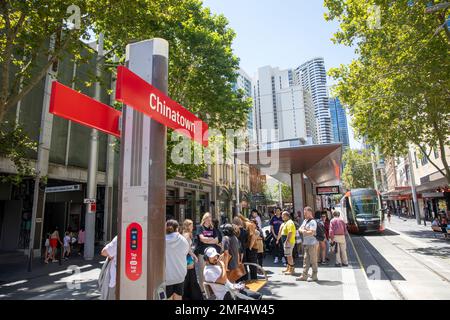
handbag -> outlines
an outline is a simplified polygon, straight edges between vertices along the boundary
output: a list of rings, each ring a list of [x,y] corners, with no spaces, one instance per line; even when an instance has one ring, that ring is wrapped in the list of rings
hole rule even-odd
[[[264,248],[263,239],[260,237],[259,236],[256,242],[257,246],[257,251],[258,253],[262,253],[264,252]]]
[[[329,253],[337,253],[337,244],[336,242],[332,242],[331,244],[330,242],[329,249]]]
[[[238,257],[238,267],[232,270],[227,272],[227,277],[229,281],[233,283],[247,274],[245,267],[245,266],[240,259],[240,254]],[[231,256],[230,254],[230,258],[231,260]]]
[[[106,260],[104,262],[97,282],[99,291],[102,291],[102,287],[105,285],[108,286],[109,280],[109,276],[106,280],[107,275],[109,272],[111,264],[111,260],[108,258],[106,258]]]

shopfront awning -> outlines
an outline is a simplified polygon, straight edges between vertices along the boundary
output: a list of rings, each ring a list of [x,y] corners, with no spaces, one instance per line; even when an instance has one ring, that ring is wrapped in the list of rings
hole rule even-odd
[[[417,191],[420,192],[434,192],[438,189],[444,189],[448,186],[447,181],[445,177],[442,177],[442,178],[424,183],[417,187]]]

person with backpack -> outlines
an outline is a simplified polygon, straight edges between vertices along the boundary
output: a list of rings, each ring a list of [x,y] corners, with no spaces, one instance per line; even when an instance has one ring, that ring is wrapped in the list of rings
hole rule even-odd
[[[305,219],[300,227],[300,231],[303,236],[304,259],[303,266],[303,271],[301,276],[295,279],[298,281],[318,281],[318,269],[317,250],[318,242],[316,238],[317,223],[314,219],[314,215],[312,207],[304,207],[304,215]],[[312,276],[308,278],[308,273],[310,268],[312,268]]]
[[[345,222],[340,218],[340,212],[336,210],[333,213],[333,218],[330,223],[329,233],[329,237],[332,244],[336,243],[337,248],[336,257],[336,262],[335,267],[341,267],[341,262],[343,266],[348,266],[348,262],[346,248],[346,240],[345,235],[347,234],[347,230]]]

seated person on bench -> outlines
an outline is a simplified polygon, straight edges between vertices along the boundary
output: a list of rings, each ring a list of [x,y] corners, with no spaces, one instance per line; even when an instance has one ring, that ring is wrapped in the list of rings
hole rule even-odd
[[[431,225],[432,230],[438,232],[442,232],[442,230],[440,224],[439,219],[437,216],[433,221]]]
[[[204,257],[206,264],[204,271],[204,278],[205,282],[215,284],[219,284],[216,286],[212,285],[211,287],[215,295],[218,300],[233,300],[228,290],[233,290],[237,291],[241,294],[248,296],[252,298],[260,300],[262,295],[258,293],[247,289],[241,284],[233,284],[228,280],[226,271],[224,263],[222,259],[223,257],[219,255],[216,249],[212,247],[208,247],[205,251]]]
[[[438,217],[436,217],[433,221],[431,226],[433,231],[443,233],[445,236],[445,238],[448,238],[447,225],[448,225],[446,219],[444,218],[440,221]]]

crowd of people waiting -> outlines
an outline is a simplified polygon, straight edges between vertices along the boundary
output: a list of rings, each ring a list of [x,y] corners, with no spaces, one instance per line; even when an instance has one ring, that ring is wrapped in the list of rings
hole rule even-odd
[[[261,216],[257,210],[252,210],[249,218],[239,213],[230,223],[225,219],[221,219],[222,224],[209,213],[203,215],[199,226],[194,234],[194,221],[187,219],[180,225],[176,220],[170,219],[166,221],[166,240],[165,263],[166,297],[172,300],[201,300],[206,297],[205,290],[208,285],[217,299],[232,299],[230,291],[257,299],[261,299],[261,294],[245,289],[244,281],[258,279],[259,270],[258,265],[262,267],[265,255],[269,253],[273,255],[275,264],[282,263],[286,268],[282,273],[286,275],[295,275],[295,257],[303,254],[303,271],[296,281],[318,281],[318,264],[327,264],[329,251],[336,253],[336,267],[348,266],[345,237],[347,231],[345,223],[339,216],[339,211],[319,211],[314,213],[313,208],[305,207],[303,213],[304,219],[300,224],[299,217],[286,210],[275,209],[269,221],[270,230],[263,234]],[[114,261],[108,282],[108,290],[101,294],[104,299],[114,299],[115,277],[115,257],[117,253],[117,236],[102,251],[102,255]],[[311,268],[312,274],[308,275]]]

